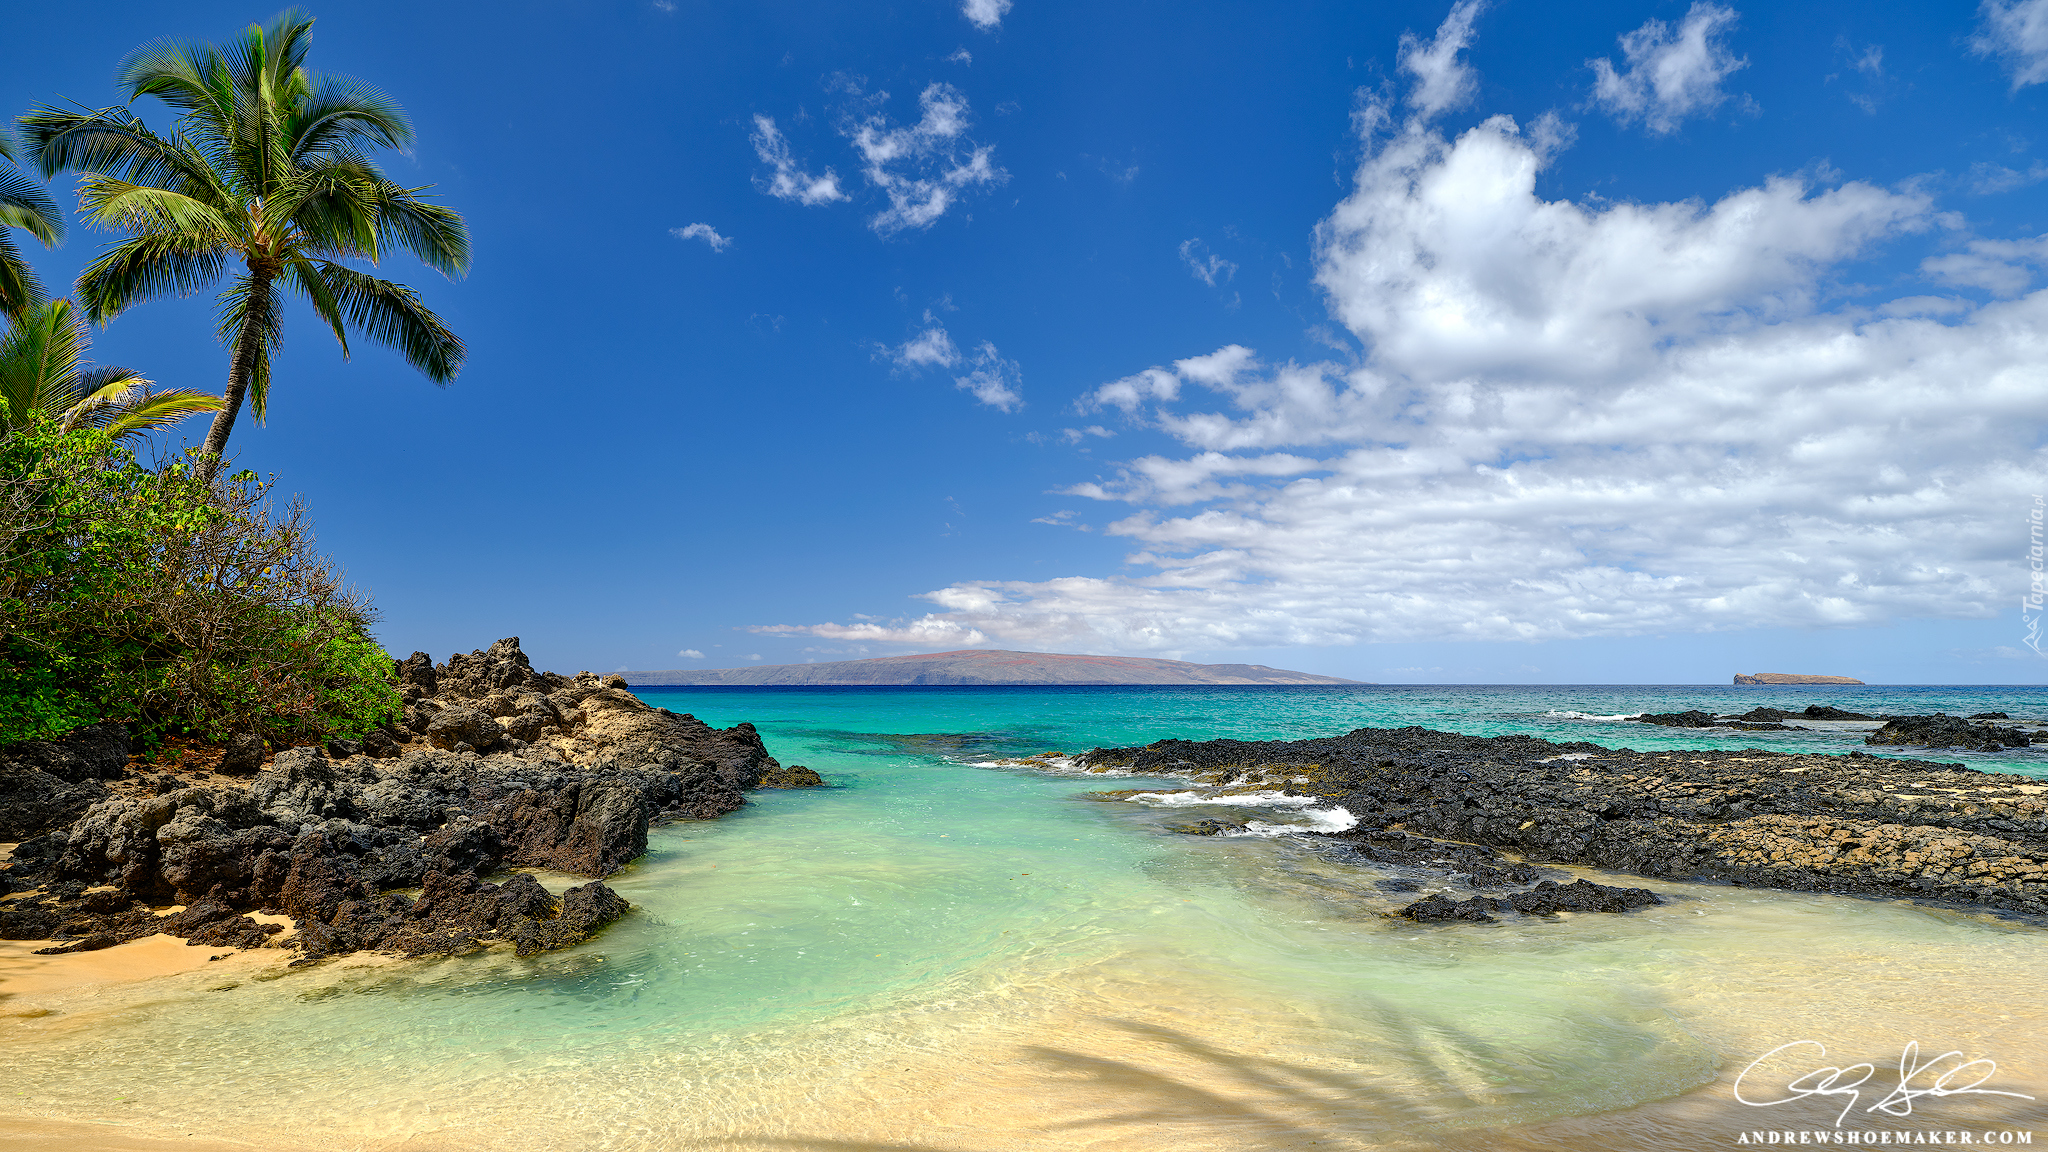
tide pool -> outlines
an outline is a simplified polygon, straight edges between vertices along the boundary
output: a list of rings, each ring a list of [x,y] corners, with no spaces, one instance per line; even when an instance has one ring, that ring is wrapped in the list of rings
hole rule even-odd
[[[1811,1104],[1750,1110],[1727,1092],[1735,1073],[1776,1045],[1805,1038],[1885,1067],[1907,1042],[1995,1059],[2013,1090],[2048,1097],[2047,1000],[2033,991],[2048,959],[2048,929],[2030,921],[1895,903],[1626,879],[1668,898],[1641,913],[1423,927],[1382,916],[1417,896],[1385,885],[1408,877],[1335,859],[1305,837],[1190,838],[1163,831],[1203,809],[1092,801],[1087,791],[1178,784],[1002,765],[1010,757],[1175,737],[1293,739],[1411,723],[1481,735],[1514,732],[1637,747],[1861,748],[1860,732],[1701,733],[1598,719],[1636,712],[1829,704],[1860,711],[2048,714],[2042,689],[1540,688],[1349,689],[639,689],[645,700],[723,726],[751,719],[779,760],[813,766],[832,788],[762,793],[727,819],[657,829],[647,856],[612,881],[636,911],[586,947],[541,957],[402,962],[357,957],[249,977],[195,973],[88,995],[0,1000],[0,1051],[17,1115],[118,1122],[172,1135],[200,1133],[282,1148],[525,1149],[816,1148],[843,1149],[1724,1147],[1746,1123],[1781,1128]],[[1927,1102],[1902,1124],[2048,1127],[2029,1102],[1985,1097]],[[2041,773],[2023,749],[1996,761],[1938,751],[1926,757]]]

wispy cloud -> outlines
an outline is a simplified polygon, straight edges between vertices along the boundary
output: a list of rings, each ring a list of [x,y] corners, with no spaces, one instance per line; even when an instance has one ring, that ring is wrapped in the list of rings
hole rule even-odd
[[[678,657],[689,659],[705,659],[705,654],[698,650],[685,648],[677,653]]]
[[[978,401],[1007,413],[1022,407],[1021,370],[1018,362],[1003,359],[991,342],[983,341],[977,347],[967,375],[956,378],[956,387],[970,392]]]
[[[1407,32],[1400,37],[1397,66],[1415,78],[1408,97],[1418,116],[1426,120],[1444,111],[1463,105],[1476,90],[1476,80],[1469,66],[1459,56],[1473,39],[1475,19],[1484,6],[1483,0],[1463,0],[1456,4],[1430,40],[1425,41]]]
[[[731,238],[719,234],[714,227],[706,223],[693,223],[680,228],[671,229],[671,234],[681,239],[688,240],[696,239],[704,241],[713,251],[724,251],[732,242]]]
[[[2048,80],[2048,0],[1984,0],[1979,9],[1981,24],[1969,43],[1976,54],[1999,59],[2010,73],[2012,92]]]
[[[1189,268],[1194,278],[1213,288],[1228,282],[1238,269],[1238,265],[1208,251],[1207,246],[1198,237],[1181,242],[1178,250],[1182,260]]]
[[[843,130],[861,157],[865,179],[887,196],[890,206],[870,219],[870,227],[884,236],[908,229],[928,229],[952,207],[962,191],[976,185],[1003,183],[1009,175],[993,163],[993,145],[977,145],[965,136],[972,116],[968,100],[960,90],[946,83],[932,83],[919,96],[921,118],[911,125],[893,126],[879,107],[889,99],[886,91],[869,97],[855,89],[853,94],[875,110],[851,119]]]
[[[1671,134],[1687,116],[1714,109],[1729,97],[1719,86],[1727,76],[1748,65],[1746,58],[1737,58],[1723,41],[1739,19],[1734,9],[1697,0],[1675,30],[1657,18],[1620,37],[1625,64],[1618,70],[1608,58],[1587,61],[1596,75],[1592,101],[1623,123],[1641,122],[1652,134]]]
[[[925,328],[899,346],[881,346],[879,354],[902,368],[952,368],[960,362],[960,356],[944,326],[939,324],[931,311],[924,313]]]
[[[795,160],[788,142],[779,130],[773,118],[757,114],[754,118],[755,130],[751,138],[758,158],[770,168],[769,174],[756,180],[762,190],[775,197],[813,206],[850,199],[840,187],[837,175],[828,167],[822,175],[812,175]]]

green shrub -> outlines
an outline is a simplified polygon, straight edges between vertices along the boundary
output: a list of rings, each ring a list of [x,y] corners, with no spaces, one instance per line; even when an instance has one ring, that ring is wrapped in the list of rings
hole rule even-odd
[[[279,510],[270,498],[272,484],[246,472],[209,483],[182,459],[149,468],[100,433],[61,432],[46,423],[18,431],[0,443],[0,703],[0,742],[47,737],[100,719],[123,722],[147,741],[173,733],[213,740],[251,729],[280,744],[359,735],[401,711],[391,663],[369,634],[375,616],[366,598],[345,587],[332,563],[317,552],[306,510],[295,500]]]

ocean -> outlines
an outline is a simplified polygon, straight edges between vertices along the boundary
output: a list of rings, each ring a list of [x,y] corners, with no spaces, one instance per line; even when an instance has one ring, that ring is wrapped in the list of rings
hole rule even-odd
[[[1040,755],[1174,738],[1292,739],[1413,724],[1485,736],[1514,732],[1621,747],[1859,751],[1866,726],[1746,733],[1655,728],[1619,719],[1639,712],[1831,705],[1864,712],[2048,715],[2042,688],[1491,687],[636,689],[644,700],[724,726],[751,719],[781,762],[816,768],[831,788],[762,792],[728,818],[656,829],[648,855],[612,881],[636,910],[587,946],[539,957],[396,962],[356,957],[248,977],[200,972],[31,1005],[0,999],[0,1060],[14,1113],[242,1139],[267,1148],[537,1149],[814,1149],[1723,1148],[1759,1132],[1883,1129],[2048,1133],[2038,1099],[1938,1093],[1870,1114],[1879,1094],[1748,1105],[1733,1096],[1733,1077],[1780,1045],[1811,1064],[1895,1069],[1905,1048],[1997,1062],[1989,1087],[2048,1097],[2048,927],[2025,918],[1870,900],[1572,873],[1654,888],[1667,903],[1634,913],[1427,927],[1385,917],[1416,894],[1385,889],[1389,873],[1342,861],[1290,830],[1332,815],[1301,803],[1209,810],[1087,798],[1096,789],[1175,788],[1169,780],[1080,774]],[[1869,749],[2048,777],[2048,752],[1962,753]],[[1175,836],[1166,826],[1206,814],[1257,815],[1264,836]]]

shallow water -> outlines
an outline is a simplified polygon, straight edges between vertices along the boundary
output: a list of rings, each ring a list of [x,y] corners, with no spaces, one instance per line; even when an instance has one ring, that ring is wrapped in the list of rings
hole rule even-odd
[[[1293,804],[1225,808],[1087,800],[1095,788],[1184,789],[1176,782],[986,766],[1002,757],[1180,737],[1292,738],[1400,724],[1654,747],[1860,748],[1860,732],[1701,734],[1557,715],[1832,704],[1861,711],[2048,713],[2048,692],[2022,689],[1462,689],[641,690],[648,700],[724,725],[751,718],[780,760],[816,767],[835,788],[760,794],[726,820],[657,830],[648,856],[613,882],[637,909],[590,946],[525,962],[501,956],[397,964],[348,959],[260,979],[199,973],[90,997],[0,1001],[0,1049],[16,1111],[236,1136],[272,1146],[498,1149],[869,1148],[1723,1147],[1742,1129],[1830,1126],[1828,1102],[1748,1109],[1727,1092],[1735,1072],[1774,1046],[1806,1038],[1826,1044],[1832,1062],[1895,1065],[1904,1042],[1998,1061],[1997,1086],[2048,1097],[2048,1041],[2041,1040],[2048,933],[2038,923],[1900,904],[1643,881],[1671,900],[1635,914],[1422,928],[1381,917],[1442,879],[1336,861],[1299,837],[1188,838],[1161,827],[1210,814],[1304,824],[1316,814]],[[2027,1102],[1999,1096],[1934,1099],[1884,1127],[2048,1127]],[[2041,771],[2019,751],[2000,765]]]

